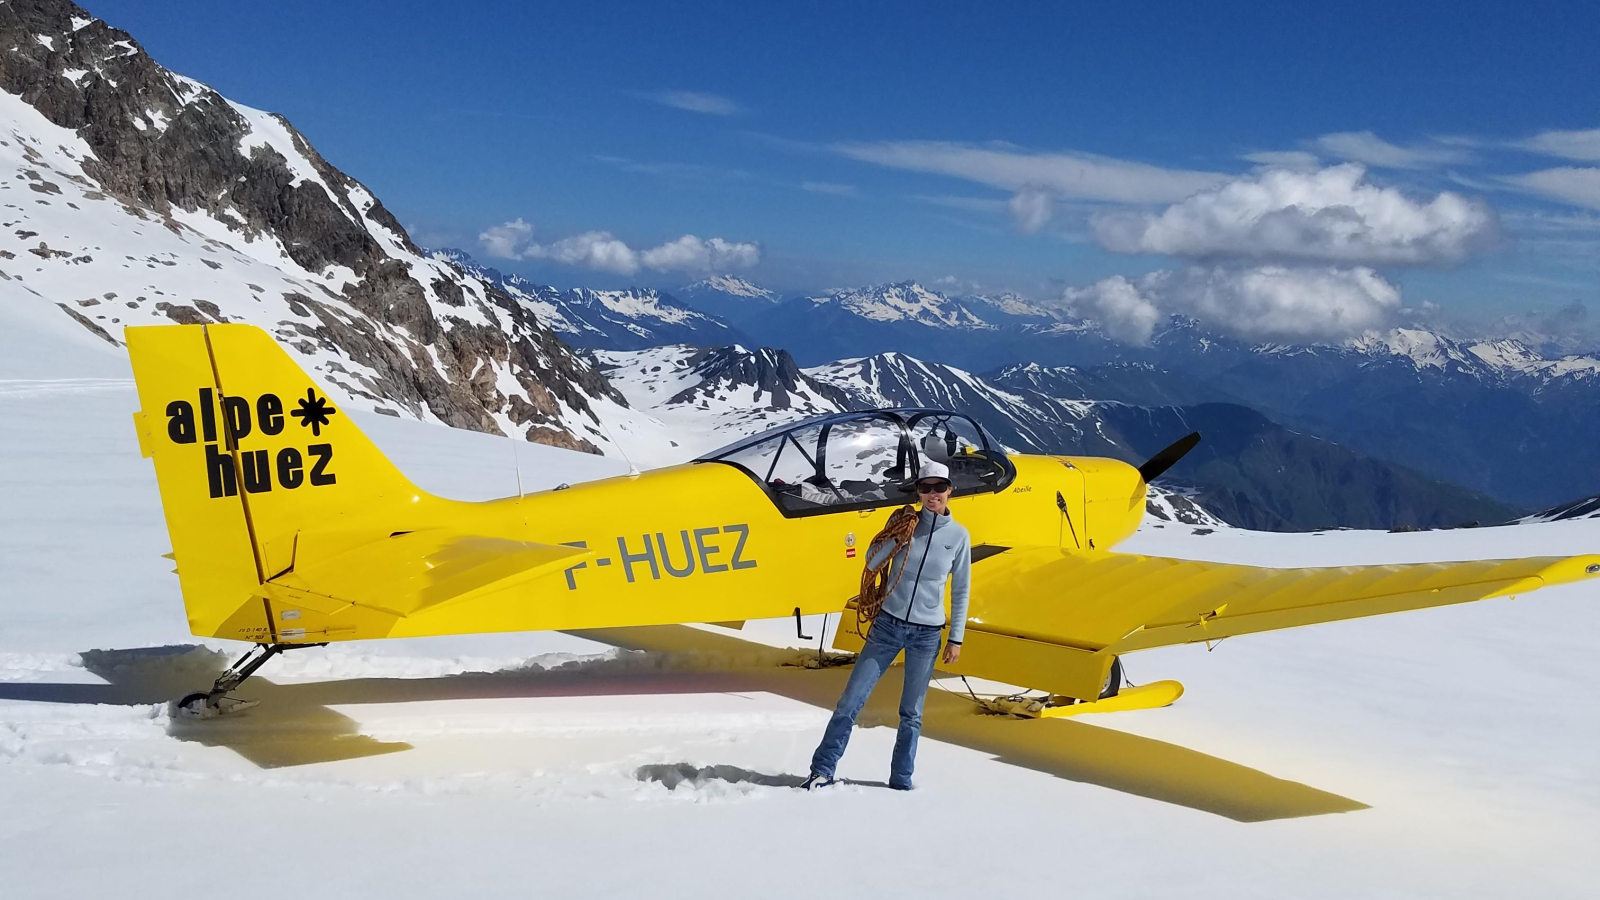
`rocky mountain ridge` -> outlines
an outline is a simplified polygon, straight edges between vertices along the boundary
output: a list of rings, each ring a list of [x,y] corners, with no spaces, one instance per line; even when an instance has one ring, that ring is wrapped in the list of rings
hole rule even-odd
[[[528,309],[495,286],[423,253],[368,188],[327,162],[285,118],[229,101],[205,85],[161,67],[128,35],[65,0],[12,0],[0,5],[0,175],[0,274],[11,302],[49,303],[114,344],[127,324],[246,321],[269,329],[347,403],[596,453],[610,442],[602,418],[628,418],[625,399]]]

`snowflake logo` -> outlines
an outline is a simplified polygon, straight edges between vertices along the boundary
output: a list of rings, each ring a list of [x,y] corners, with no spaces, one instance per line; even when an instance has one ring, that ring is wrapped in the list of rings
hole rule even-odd
[[[292,411],[290,415],[299,418],[302,427],[311,427],[314,435],[320,437],[320,427],[329,424],[329,419],[336,411],[330,407],[326,399],[317,396],[314,389],[308,388],[306,397],[297,401],[297,409]]]

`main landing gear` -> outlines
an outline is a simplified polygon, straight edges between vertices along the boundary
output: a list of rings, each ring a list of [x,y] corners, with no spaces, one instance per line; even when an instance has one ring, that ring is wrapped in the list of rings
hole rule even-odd
[[[311,647],[324,647],[326,643],[310,644],[259,644],[225,671],[215,682],[213,688],[208,691],[188,694],[176,703],[179,715],[195,718],[211,718],[256,706],[259,701],[248,701],[226,696],[259,670],[272,657],[289,650]]]

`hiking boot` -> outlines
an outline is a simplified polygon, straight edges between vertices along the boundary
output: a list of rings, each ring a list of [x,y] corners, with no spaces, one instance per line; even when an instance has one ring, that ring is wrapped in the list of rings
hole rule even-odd
[[[834,785],[838,782],[834,777],[817,773],[811,773],[799,786],[800,790],[810,791]]]

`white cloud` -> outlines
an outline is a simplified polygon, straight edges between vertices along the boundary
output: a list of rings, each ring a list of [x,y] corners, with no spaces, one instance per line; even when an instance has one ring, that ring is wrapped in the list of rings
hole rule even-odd
[[[532,226],[520,217],[512,221],[490,227],[479,235],[479,240],[486,254],[493,258],[514,259],[519,258],[519,249],[531,239]]]
[[[1505,182],[1526,191],[1566,203],[1587,208],[1600,209],[1600,168],[1580,167],[1559,167],[1503,178]]]
[[[1077,312],[1099,322],[1110,337],[1123,343],[1141,345],[1148,343],[1155,328],[1164,317],[1163,311],[1137,285],[1123,276],[1117,275],[1102,280],[1086,287],[1068,289],[1062,296]]]
[[[1190,315],[1207,325],[1252,340],[1303,342],[1338,340],[1390,326],[1401,312],[1401,290],[1369,268],[1303,268],[1265,266],[1252,268],[1193,267],[1175,271],[1158,271],[1132,280],[1117,276],[1064,292],[1063,299],[1081,313],[1100,322],[1112,338],[1133,344],[1147,344],[1158,322],[1170,314]]]
[[[639,254],[622,241],[603,231],[592,231],[544,245],[530,243],[522,249],[520,259],[539,258],[548,259],[564,264],[627,275],[633,274],[639,267]]]
[[[1460,147],[1421,145],[1403,147],[1382,139],[1371,131],[1331,133],[1315,140],[1315,146],[1329,155],[1381,168],[1418,169],[1470,161],[1472,157],[1468,151]]]
[[[639,253],[639,261],[643,266],[660,271],[709,272],[725,272],[731,269],[752,267],[760,261],[760,248],[754,243],[729,242],[721,238],[703,240],[691,235],[685,235],[676,240]]]
[[[1451,192],[1442,192],[1426,203],[1412,200],[1397,189],[1378,187],[1366,182],[1364,167],[1348,163],[1309,173],[1273,168],[1192,196],[1157,215],[1129,212],[1100,214],[1090,220],[1097,240],[1108,250],[1126,253],[1153,253],[1200,258],[1235,258],[1364,264],[1433,264],[1457,262],[1493,242],[1498,233],[1497,220],[1487,205]]]
[[[803,190],[814,193],[851,197],[858,196],[858,190],[855,185],[829,182],[805,181],[800,186]]]
[[[1055,194],[1050,189],[1034,185],[1026,185],[1015,193],[1008,202],[1008,207],[1019,230],[1025,233],[1035,233],[1053,217],[1055,209]]]
[[[888,141],[834,144],[830,149],[843,156],[892,168],[947,175],[1014,192],[1029,188],[1052,191],[1060,198],[1136,203],[1171,202],[1223,181],[1226,176],[1205,172],[1168,169],[1141,163],[1068,151],[1048,153],[1035,152],[1004,144],[977,145],[934,141]]]
[[[638,251],[606,231],[592,231],[544,244],[532,241],[532,226],[519,219],[486,229],[478,237],[485,254],[493,258],[516,260],[539,259],[629,276],[643,268],[655,270],[704,274],[754,266],[760,261],[761,251],[759,244],[728,241],[718,237],[707,239],[687,235],[653,248]]]
[[[725,96],[703,92],[675,90],[649,92],[639,95],[645,98],[670,107],[703,114],[723,116],[732,116],[743,112],[742,107],[735,101]]]
[[[1589,129],[1585,130],[1548,130],[1513,145],[1524,149],[1543,154],[1584,161],[1600,161],[1600,129]]]
[[[1302,170],[1320,168],[1320,163],[1318,157],[1311,153],[1302,151],[1262,151],[1243,155],[1243,159],[1264,166]]]

